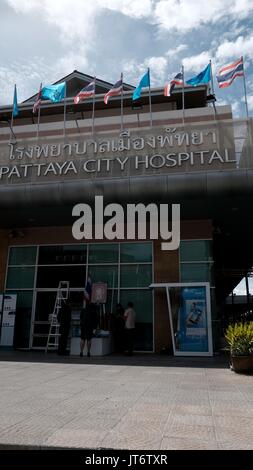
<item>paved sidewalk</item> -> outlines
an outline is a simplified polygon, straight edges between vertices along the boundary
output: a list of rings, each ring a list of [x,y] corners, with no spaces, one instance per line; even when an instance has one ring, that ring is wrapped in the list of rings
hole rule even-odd
[[[100,358],[59,358],[51,354],[15,353],[0,352],[0,449],[7,445],[22,446],[92,448],[149,449],[253,449],[253,376],[235,374],[229,370],[226,358],[174,358],[166,356],[140,355],[128,358],[111,356]]]

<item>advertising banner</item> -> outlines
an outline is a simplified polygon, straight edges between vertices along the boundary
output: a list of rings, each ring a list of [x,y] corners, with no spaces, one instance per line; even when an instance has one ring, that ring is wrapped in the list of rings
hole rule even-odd
[[[206,288],[201,286],[199,287],[182,287],[180,294],[180,303],[178,311],[177,331],[175,332],[176,342],[176,347],[179,351],[200,352],[208,352],[208,336],[207,315],[207,311]]]
[[[92,293],[91,302],[94,303],[106,304],[107,300],[107,283],[104,283],[100,282],[98,283],[94,283],[92,286]]]
[[[16,312],[17,294],[4,294],[3,307],[2,319],[1,340],[1,346],[13,346],[14,329],[15,323]]]

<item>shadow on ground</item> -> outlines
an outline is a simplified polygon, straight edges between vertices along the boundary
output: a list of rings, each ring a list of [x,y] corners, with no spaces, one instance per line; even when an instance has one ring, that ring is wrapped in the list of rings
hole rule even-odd
[[[223,353],[217,356],[211,357],[177,357],[161,354],[141,353],[137,353],[130,357],[128,356],[116,354],[112,354],[105,356],[94,356],[89,358],[85,357],[81,358],[78,356],[59,356],[54,352],[45,353],[40,351],[30,351],[8,350],[0,349],[0,361],[20,362],[70,364],[118,365],[127,366],[140,366],[175,367],[179,367],[214,368],[229,369],[229,360],[227,355]]]

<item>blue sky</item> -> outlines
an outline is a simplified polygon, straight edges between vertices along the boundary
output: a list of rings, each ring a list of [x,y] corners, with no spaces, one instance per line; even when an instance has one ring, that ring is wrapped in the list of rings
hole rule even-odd
[[[19,102],[36,93],[41,81],[45,84],[52,83],[75,69],[111,82],[116,82],[122,70],[126,82],[136,85],[143,72],[150,66],[152,85],[163,86],[166,80],[179,71],[184,62],[186,79],[200,72],[212,58],[214,74],[222,66],[244,55],[249,109],[253,115],[253,0],[212,0],[208,2],[200,0],[1,0],[0,5],[0,104],[12,103],[14,82],[17,84]],[[225,90],[218,90],[215,82],[215,91],[220,104],[231,103],[236,117],[245,117],[243,79],[237,78],[233,85]]]

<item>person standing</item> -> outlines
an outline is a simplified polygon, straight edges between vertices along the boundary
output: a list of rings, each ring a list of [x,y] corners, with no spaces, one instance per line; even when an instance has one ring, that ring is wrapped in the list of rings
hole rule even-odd
[[[81,310],[80,319],[81,332],[80,349],[80,357],[83,357],[83,353],[85,344],[86,341],[87,343],[87,357],[90,357],[90,353],[93,334],[93,330],[97,328],[98,322],[98,317],[97,312],[96,305],[92,303],[86,305],[86,307]]]
[[[58,348],[58,354],[61,355],[66,355],[67,353],[67,343],[70,329],[71,321],[71,309],[69,299],[63,300],[63,304],[59,311],[57,316],[57,320],[60,325],[59,332],[60,334]]]
[[[128,302],[127,309],[126,309],[124,314],[125,322],[125,327],[126,347],[127,353],[130,357],[133,353],[134,346],[135,326],[135,322],[136,314],[134,310],[134,305],[132,302]]]

